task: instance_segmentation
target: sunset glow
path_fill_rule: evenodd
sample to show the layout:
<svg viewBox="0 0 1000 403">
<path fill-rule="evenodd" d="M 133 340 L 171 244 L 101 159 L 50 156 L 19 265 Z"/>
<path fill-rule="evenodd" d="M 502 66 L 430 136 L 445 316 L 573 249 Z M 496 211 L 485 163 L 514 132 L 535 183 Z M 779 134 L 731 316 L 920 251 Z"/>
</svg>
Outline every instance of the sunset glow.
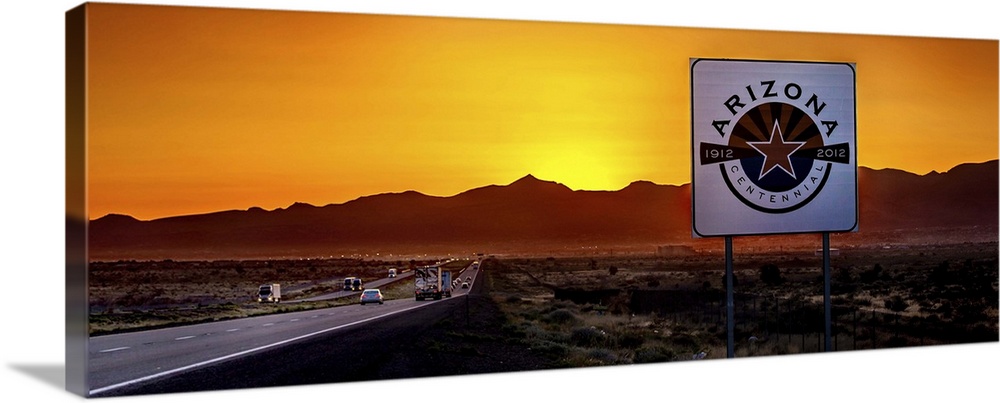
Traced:
<svg viewBox="0 0 1000 403">
<path fill-rule="evenodd" d="M 88 4 L 88 212 L 91 219 L 115 212 L 145 219 L 251 207 L 278 208 L 301 202 L 319 205 L 345 202 L 364 195 L 411 190 L 445 197 L 479 186 L 509 183 L 528 174 L 577 189 L 618 190 L 639 179 L 667 185 L 689 183 L 691 150 L 689 59 L 695 57 L 842 61 L 857 63 L 858 166 L 896 168 L 920 174 L 946 170 L 958 164 L 998 158 L 998 49 L 996 41 L 820 34 L 346 14 L 100 4 Z"/>
</svg>

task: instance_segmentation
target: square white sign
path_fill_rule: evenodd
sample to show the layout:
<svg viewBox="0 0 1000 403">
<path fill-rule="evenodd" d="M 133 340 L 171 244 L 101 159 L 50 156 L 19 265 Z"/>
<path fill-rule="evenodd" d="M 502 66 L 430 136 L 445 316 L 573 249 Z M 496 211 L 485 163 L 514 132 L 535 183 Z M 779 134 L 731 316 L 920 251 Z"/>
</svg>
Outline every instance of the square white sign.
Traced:
<svg viewBox="0 0 1000 403">
<path fill-rule="evenodd" d="M 692 232 L 695 237 L 858 231 L 856 121 L 856 73 L 854 64 L 842 63 L 735 60 L 723 59 L 692 59 L 690 63 L 692 96 Z"/>
</svg>

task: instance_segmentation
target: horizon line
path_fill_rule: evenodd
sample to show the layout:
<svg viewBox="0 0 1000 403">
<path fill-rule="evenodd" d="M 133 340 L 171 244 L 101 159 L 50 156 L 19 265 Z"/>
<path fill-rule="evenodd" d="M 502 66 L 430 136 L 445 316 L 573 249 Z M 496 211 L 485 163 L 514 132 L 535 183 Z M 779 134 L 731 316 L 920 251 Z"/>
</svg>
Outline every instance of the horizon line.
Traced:
<svg viewBox="0 0 1000 403">
<path fill-rule="evenodd" d="M 399 195 L 409 193 L 415 193 L 423 196 L 439 198 L 448 198 L 457 196 L 470 191 L 492 187 L 505 187 L 510 186 L 520 181 L 530 178 L 538 182 L 549 183 L 565 187 L 573 192 L 619 192 L 637 183 L 647 183 L 657 186 L 665 186 L 682 187 L 691 185 L 690 181 L 679 184 L 662 184 L 643 179 L 633 180 L 623 187 L 618 189 L 574 189 L 558 181 L 541 179 L 533 174 L 528 173 L 506 184 L 491 184 L 470 188 L 451 195 L 433 195 L 413 189 L 401 191 L 392 191 L 363 195 L 341 202 L 334 202 L 318 205 L 306 202 L 296 201 L 284 207 L 276 207 L 272 209 L 268 209 L 255 205 L 240 209 L 240 208 L 180 214 L 144 219 L 125 213 L 109 212 L 97 218 L 87 218 L 88 222 L 111 216 L 118 216 L 131 218 L 140 221 L 153 221 L 161 219 L 196 216 L 226 212 L 248 212 L 252 210 L 261 210 L 265 212 L 272 212 L 286 210 L 299 205 L 320 208 L 329 206 L 342 205 L 365 198 L 386 195 Z M 977 162 L 965 162 L 956 164 L 946 171 L 940 172 L 933 170 L 920 174 L 893 167 L 875 168 L 864 166 L 858 166 L 858 169 L 868 169 L 874 171 L 882 171 L 889 170 L 903 172 L 921 177 L 933 174 L 945 174 L 962 165 L 975 164 L 986 164 L 992 162 L 1000 162 L 998 158 Z"/>
</svg>

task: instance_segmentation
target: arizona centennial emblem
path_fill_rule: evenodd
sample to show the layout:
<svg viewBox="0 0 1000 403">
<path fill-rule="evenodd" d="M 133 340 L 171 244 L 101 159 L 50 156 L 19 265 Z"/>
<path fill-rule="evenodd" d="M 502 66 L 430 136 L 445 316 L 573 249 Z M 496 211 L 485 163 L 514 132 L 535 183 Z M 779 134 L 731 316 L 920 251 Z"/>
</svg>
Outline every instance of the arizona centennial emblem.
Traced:
<svg viewBox="0 0 1000 403">
<path fill-rule="evenodd" d="M 763 212 L 780 213 L 794 210 L 808 203 L 823 187 L 828 177 L 831 163 L 849 164 L 850 145 L 845 143 L 826 145 L 823 138 L 832 135 L 837 126 L 837 120 L 817 120 L 827 105 L 815 94 L 810 95 L 805 104 L 807 111 L 787 102 L 801 99 L 803 90 L 797 83 L 788 83 L 780 90 L 775 90 L 775 80 L 765 80 L 756 90 L 752 84 L 745 87 L 746 94 L 733 94 L 724 104 L 728 113 L 737 116 L 747 107 L 747 102 L 766 100 L 741 114 L 734 125 L 727 119 L 713 120 L 713 126 L 729 143 L 722 145 L 704 142 L 699 145 L 702 165 L 718 164 L 728 187 L 746 205 Z"/>
<path fill-rule="evenodd" d="M 856 169 L 854 143 L 854 70 L 852 65 L 836 64 L 710 60 L 699 59 L 692 62 L 693 111 L 693 207 L 694 233 L 698 236 L 856 230 Z M 834 193 L 849 192 L 848 196 L 823 197 L 833 182 Z M 843 217 L 837 223 L 821 218 L 815 221 L 813 215 Z M 733 200 L 751 211 L 736 208 Z M 790 215 L 805 210 L 806 214 Z M 818 225 L 807 224 L 818 220 Z"/>
</svg>

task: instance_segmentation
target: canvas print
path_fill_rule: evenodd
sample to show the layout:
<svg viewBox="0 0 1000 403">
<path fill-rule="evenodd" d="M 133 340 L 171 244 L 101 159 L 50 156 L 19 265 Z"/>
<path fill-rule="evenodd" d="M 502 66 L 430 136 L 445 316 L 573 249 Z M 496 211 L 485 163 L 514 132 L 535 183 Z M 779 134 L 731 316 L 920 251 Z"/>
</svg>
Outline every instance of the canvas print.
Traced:
<svg viewBox="0 0 1000 403">
<path fill-rule="evenodd" d="M 698 361 L 998 342 L 998 45 L 996 40 L 952 39 L 216 8 L 87 3 L 67 12 L 67 388 L 86 397 L 99 397 Z M 786 66 L 748 76 L 727 66 L 733 61 Z M 797 75 L 799 64 L 824 67 Z"/>
</svg>

